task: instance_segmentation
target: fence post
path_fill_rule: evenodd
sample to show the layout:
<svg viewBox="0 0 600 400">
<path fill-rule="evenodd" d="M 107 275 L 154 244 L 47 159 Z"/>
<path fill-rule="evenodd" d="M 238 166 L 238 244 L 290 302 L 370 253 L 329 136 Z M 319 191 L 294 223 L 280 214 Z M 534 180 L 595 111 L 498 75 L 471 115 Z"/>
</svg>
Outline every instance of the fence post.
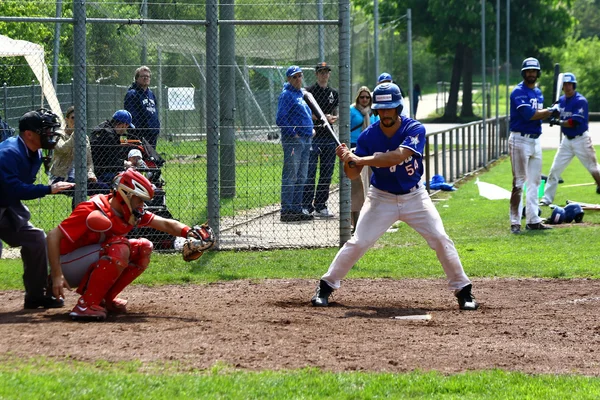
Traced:
<svg viewBox="0 0 600 400">
<path fill-rule="evenodd" d="M 3 101 L 4 114 L 4 118 L 7 119 L 8 119 L 7 111 L 8 107 L 7 108 L 8 92 L 7 84 L 5 81 L 3 84 L 4 103 Z"/>
<path fill-rule="evenodd" d="M 236 86 L 235 35 L 235 25 L 220 25 L 219 34 L 219 85 L 222 95 L 220 99 L 220 177 L 221 197 L 230 199 L 236 196 L 236 161 L 235 124 Z M 234 3 L 220 1 L 220 20 L 235 20 Z M 247 128 L 245 122 L 242 129 Z"/>
<path fill-rule="evenodd" d="M 349 143 L 350 137 L 350 84 L 351 80 L 350 71 L 351 64 L 350 57 L 350 0 L 339 0 L 339 37 L 338 41 L 339 67 L 339 131 L 340 142 Z M 344 175 L 343 168 L 339 168 L 340 174 L 340 241 L 339 245 L 342 246 L 351 236 L 351 224 L 350 217 L 351 213 L 350 180 Z"/>
<path fill-rule="evenodd" d="M 31 84 L 31 110 L 39 108 L 35 106 L 35 80 L 32 79 Z"/>
<path fill-rule="evenodd" d="M 87 200 L 87 169 L 86 148 L 87 126 L 87 87 L 86 83 L 87 65 L 86 54 L 87 50 L 86 45 L 86 1 L 73 1 L 73 16 L 74 20 L 73 37 L 74 78 L 72 80 L 72 92 L 75 106 L 74 155 L 75 179 L 76 183 L 74 195 L 75 204 Z M 77 87 L 77 93 L 74 92 Z"/>
</svg>

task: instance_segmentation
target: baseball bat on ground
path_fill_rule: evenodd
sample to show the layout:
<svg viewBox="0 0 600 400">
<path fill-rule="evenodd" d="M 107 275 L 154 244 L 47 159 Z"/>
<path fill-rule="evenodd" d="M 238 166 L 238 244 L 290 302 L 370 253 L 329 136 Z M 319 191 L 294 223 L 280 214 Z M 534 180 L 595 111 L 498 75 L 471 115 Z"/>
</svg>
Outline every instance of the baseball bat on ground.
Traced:
<svg viewBox="0 0 600 400">
<path fill-rule="evenodd" d="M 338 147 L 342 144 L 339 140 L 327 118 L 316 101 L 314 97 L 309 91 L 303 90 L 303 97 L 305 101 L 311 110 L 311 111 L 322 123 L 322 124 L 326 129 L 329 134 L 334 140 Z M 356 164 L 352 160 L 348 164 L 349 168 L 354 168 Z"/>
<path fill-rule="evenodd" d="M 566 203 L 569 204 L 576 203 L 580 205 L 583 210 L 591 210 L 600 211 L 600 204 L 596 204 L 586 203 L 569 200 L 567 200 Z"/>
</svg>

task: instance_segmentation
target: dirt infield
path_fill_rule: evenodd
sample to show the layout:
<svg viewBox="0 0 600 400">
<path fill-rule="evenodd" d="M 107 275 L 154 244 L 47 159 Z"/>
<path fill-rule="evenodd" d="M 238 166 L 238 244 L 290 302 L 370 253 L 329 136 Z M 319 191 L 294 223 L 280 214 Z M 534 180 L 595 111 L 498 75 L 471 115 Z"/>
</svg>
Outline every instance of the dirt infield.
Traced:
<svg viewBox="0 0 600 400">
<path fill-rule="evenodd" d="M 334 294 L 333 305 L 325 310 L 309 306 L 316 280 L 296 280 L 237 281 L 200 286 L 130 287 L 121 295 L 130 301 L 128 314 L 109 317 L 105 323 L 80 323 L 71 321 L 67 315 L 76 300 L 76 294 L 69 294 L 66 308 L 55 310 L 23 311 L 23 293 L 19 291 L 0 292 L 0 353 L 26 357 L 43 355 L 60 359 L 69 358 L 86 361 L 103 360 L 179 361 L 184 368 L 209 368 L 219 361 L 238 368 L 253 370 L 274 369 L 294 369 L 310 366 L 332 371 L 368 370 L 400 372 L 414 370 L 436 370 L 446 373 L 495 368 L 533 373 L 574 373 L 600 376 L 600 280 L 510 280 L 475 280 L 474 293 L 483 306 L 477 312 L 461 312 L 442 280 L 349 280 Z M 396 316 L 426 313 L 433 317 L 428 321 L 406 321 L 391 318 Z"/>
</svg>

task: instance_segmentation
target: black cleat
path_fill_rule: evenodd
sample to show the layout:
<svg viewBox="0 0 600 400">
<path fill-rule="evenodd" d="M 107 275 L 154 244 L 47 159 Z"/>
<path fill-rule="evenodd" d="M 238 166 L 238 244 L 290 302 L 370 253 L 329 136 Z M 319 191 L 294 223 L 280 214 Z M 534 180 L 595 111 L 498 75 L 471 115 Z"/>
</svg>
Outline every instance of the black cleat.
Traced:
<svg viewBox="0 0 600 400">
<path fill-rule="evenodd" d="M 52 296 L 47 297 L 35 298 L 26 298 L 24 304 L 24 309 L 35 309 L 42 308 L 46 309 L 51 308 L 61 308 L 65 305 L 63 299 L 57 299 Z"/>
<path fill-rule="evenodd" d="M 472 284 L 468 284 L 455 294 L 457 298 L 459 305 L 460 310 L 477 310 L 479 306 L 471 292 Z"/>
<path fill-rule="evenodd" d="M 552 227 L 545 225 L 544 224 L 540 222 L 540 223 L 531 224 L 527 224 L 526 226 L 526 230 L 548 230 L 553 229 Z"/>
<path fill-rule="evenodd" d="M 281 213 L 280 220 L 282 222 L 297 222 L 301 220 L 300 215 L 301 214 L 291 212 L 287 212 L 285 213 Z"/>
<path fill-rule="evenodd" d="M 598 185 L 596 189 L 596 193 L 599 194 L 600 194 L 600 185 Z"/>
<path fill-rule="evenodd" d="M 521 230 L 521 226 L 517 224 L 513 224 L 515 225 L 511 225 L 511 233 L 514 234 L 519 234 Z"/>
<path fill-rule="evenodd" d="M 326 281 L 320 279 L 319 285 L 316 290 L 315 294 L 311 300 L 312 305 L 318 307 L 327 307 L 329 304 L 329 297 L 334 290 Z"/>
</svg>

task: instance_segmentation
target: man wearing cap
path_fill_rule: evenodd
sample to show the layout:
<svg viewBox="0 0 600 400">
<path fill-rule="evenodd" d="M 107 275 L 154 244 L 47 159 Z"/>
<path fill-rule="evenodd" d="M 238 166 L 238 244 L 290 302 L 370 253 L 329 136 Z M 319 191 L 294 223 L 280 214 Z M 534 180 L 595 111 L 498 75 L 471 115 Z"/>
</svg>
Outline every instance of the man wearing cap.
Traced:
<svg viewBox="0 0 600 400">
<path fill-rule="evenodd" d="M 286 72 L 287 80 L 279 97 L 276 121 L 281 130 L 281 140 L 284 156 L 284 161 L 282 173 L 281 202 L 281 212 L 280 221 L 285 222 L 291 222 L 312 220 L 313 216 L 302 211 L 303 190 L 307 175 L 309 156 L 312 139 L 314 133 L 311 109 L 303 99 L 302 84 L 303 74 L 301 68 L 297 66 L 290 66 Z"/>
<path fill-rule="evenodd" d="M 321 125 L 315 125 L 315 133 L 310 152 L 307 177 L 303 197 L 303 209 L 317 217 L 330 218 L 334 216 L 327 206 L 331 181 L 336 160 L 335 148 L 338 146 L 325 127 Z M 338 120 L 338 91 L 329 87 L 328 83 L 331 73 L 331 69 L 326 62 L 321 62 L 315 67 L 317 82 L 305 90 L 312 93 L 317 103 L 325 115 L 330 124 L 334 124 Z M 315 183 L 317 168 L 319 165 L 319 180 L 315 191 Z M 313 115 L 313 122 L 320 121 L 317 116 Z"/>
<path fill-rule="evenodd" d="M 124 109 L 131 113 L 133 123 L 136 128 L 135 134 L 141 139 L 145 138 L 155 150 L 160 132 L 160 124 L 158 111 L 158 107 L 155 95 L 149 87 L 151 80 L 151 72 L 149 67 L 145 66 L 141 66 L 135 70 L 134 81 L 129 88 L 124 99 Z"/>
<path fill-rule="evenodd" d="M 24 309 L 54 308 L 63 307 L 63 299 L 52 297 L 51 287 L 48 287 L 48 261 L 46 253 L 46 243 L 44 230 L 35 227 L 29 222 L 31 215 L 26 205 L 21 201 L 41 198 L 49 194 L 55 194 L 73 187 L 73 183 L 59 181 L 48 185 L 34 183 L 43 160 L 41 149 L 52 150 L 58 142 L 60 123 L 58 116 L 48 110 L 42 109 L 26 113 L 19 119 L 19 135 L 8 139 L 0 143 L 0 239 L 13 247 L 20 247 L 24 270 L 23 277 L 25 292 Z"/>
<path fill-rule="evenodd" d="M 91 134 L 91 144 L 92 154 L 95 171 L 99 181 L 110 184 L 115 176 L 119 173 L 123 171 L 125 158 L 127 154 L 121 143 L 120 137 L 127 135 L 127 129 L 136 129 L 132 122 L 132 116 L 127 110 L 118 110 L 113 115 L 111 119 L 103 122 L 94 129 Z"/>
</svg>

